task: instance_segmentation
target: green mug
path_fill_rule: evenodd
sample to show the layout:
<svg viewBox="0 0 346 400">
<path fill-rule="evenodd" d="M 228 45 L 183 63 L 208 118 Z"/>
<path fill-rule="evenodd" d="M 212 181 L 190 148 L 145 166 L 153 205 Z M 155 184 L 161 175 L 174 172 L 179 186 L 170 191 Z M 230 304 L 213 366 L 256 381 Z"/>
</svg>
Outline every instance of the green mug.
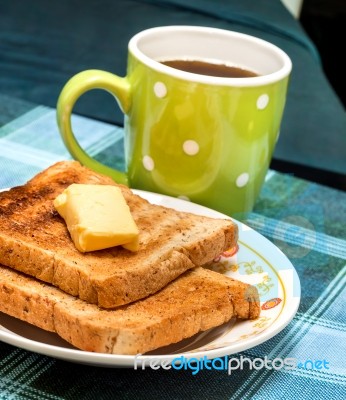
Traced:
<svg viewBox="0 0 346 400">
<path fill-rule="evenodd" d="M 136 34 L 129 42 L 127 76 L 121 77 L 102 70 L 86 70 L 72 77 L 63 88 L 57 104 L 57 118 L 60 131 L 65 144 L 71 155 L 85 165 L 131 187 L 181 198 L 204 205 L 229 215 L 251 211 L 264 181 L 278 136 L 286 99 L 289 77 L 292 66 L 289 57 L 279 48 L 265 41 L 245 34 L 208 27 L 184 26 L 166 26 L 149 29 Z M 124 115 L 126 173 L 115 170 L 93 159 L 81 148 L 71 128 L 71 114 L 75 103 L 84 92 L 96 88 L 106 90 L 115 96 Z M 251 71 L 257 75 L 250 77 L 234 77 L 227 72 L 227 77 L 211 76 L 199 71 L 190 72 L 162 63 L 170 60 L 181 61 L 193 65 L 206 63 L 223 69 L 232 66 Z"/>
</svg>

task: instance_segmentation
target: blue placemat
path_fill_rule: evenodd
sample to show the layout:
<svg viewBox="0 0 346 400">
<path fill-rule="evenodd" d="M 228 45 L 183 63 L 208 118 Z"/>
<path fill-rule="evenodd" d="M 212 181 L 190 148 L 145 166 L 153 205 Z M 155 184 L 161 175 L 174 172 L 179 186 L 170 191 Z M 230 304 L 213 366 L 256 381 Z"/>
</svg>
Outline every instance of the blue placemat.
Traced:
<svg viewBox="0 0 346 400">
<path fill-rule="evenodd" d="M 253 212 L 238 217 L 270 240 L 286 254 L 295 267 L 301 280 L 302 296 L 298 312 L 291 323 L 280 333 L 266 342 L 249 350 L 231 357 L 255 359 L 295 358 L 302 364 L 293 370 L 260 369 L 250 368 L 248 364 L 229 375 L 226 371 L 204 370 L 194 375 L 188 370 L 160 370 L 108 369 L 70 363 L 25 351 L 0 342 L 0 399 L 98 399 L 129 398 L 152 399 L 160 398 L 177 399 L 304 399 L 340 399 L 344 397 L 346 384 L 346 368 L 344 358 L 346 351 L 346 321 L 345 317 L 346 285 L 346 193 L 328 188 L 287 175 L 270 171 Z M 0 127 L 0 188 L 6 188 L 24 183 L 35 174 L 57 161 L 70 158 L 59 135 L 55 119 L 55 109 L 13 101 L 7 101 Z M 122 129 L 114 126 L 74 115 L 73 127 L 82 145 L 90 154 L 112 166 L 121 168 L 123 164 L 122 147 Z"/>
</svg>

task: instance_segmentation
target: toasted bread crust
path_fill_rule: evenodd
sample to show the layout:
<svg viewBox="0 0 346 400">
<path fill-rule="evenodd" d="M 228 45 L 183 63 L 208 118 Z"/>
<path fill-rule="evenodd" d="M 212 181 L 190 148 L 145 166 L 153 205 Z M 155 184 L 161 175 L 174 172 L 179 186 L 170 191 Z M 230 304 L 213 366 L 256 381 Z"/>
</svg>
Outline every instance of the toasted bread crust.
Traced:
<svg viewBox="0 0 346 400">
<path fill-rule="evenodd" d="M 106 310 L 73 297 L 56 288 L 0 265 L 0 311 L 1 311 L 49 331 L 55 332 L 71 344 L 83 350 L 96 352 L 133 355 L 147 352 L 192 336 L 197 333 L 225 323 L 233 317 L 246 318 L 257 318 L 260 311 L 258 297 L 256 288 L 209 270 L 199 267 L 186 272 L 164 288 L 148 298 L 120 307 L 115 310 Z"/>
<path fill-rule="evenodd" d="M 206 263 L 236 244 L 238 236 L 237 226 L 230 220 L 214 219 L 176 211 L 165 207 L 153 205 L 135 194 L 127 187 L 119 185 L 140 231 L 140 249 L 136 254 L 119 247 L 82 254 L 76 249 L 70 237 L 64 221 L 54 209 L 53 200 L 67 187 L 73 183 L 82 183 L 116 185 L 110 178 L 96 173 L 74 161 L 64 161 L 56 164 L 37 175 L 25 185 L 0 193 L 0 263 L 57 286 L 65 292 L 102 307 L 110 308 L 132 302 L 156 292 L 187 270 Z"/>
</svg>

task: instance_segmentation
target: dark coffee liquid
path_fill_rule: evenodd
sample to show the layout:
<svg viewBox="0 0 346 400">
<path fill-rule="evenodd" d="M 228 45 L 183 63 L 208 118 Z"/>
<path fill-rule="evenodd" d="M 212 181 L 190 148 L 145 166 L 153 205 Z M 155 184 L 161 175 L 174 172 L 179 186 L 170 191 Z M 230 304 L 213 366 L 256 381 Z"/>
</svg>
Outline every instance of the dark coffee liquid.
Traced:
<svg viewBox="0 0 346 400">
<path fill-rule="evenodd" d="M 162 61 L 161 63 L 170 67 L 181 70 L 187 72 L 203 75 L 218 77 L 235 78 L 242 78 L 255 77 L 259 75 L 249 70 L 244 69 L 223 64 L 219 64 L 193 60 L 170 60 L 168 61 Z"/>
</svg>

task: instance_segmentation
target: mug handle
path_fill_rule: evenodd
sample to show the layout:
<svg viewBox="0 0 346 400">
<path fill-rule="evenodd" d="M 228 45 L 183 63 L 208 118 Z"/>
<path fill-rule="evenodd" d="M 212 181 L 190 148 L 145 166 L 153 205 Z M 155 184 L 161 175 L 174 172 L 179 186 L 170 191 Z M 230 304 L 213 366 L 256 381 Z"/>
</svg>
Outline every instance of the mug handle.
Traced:
<svg viewBox="0 0 346 400">
<path fill-rule="evenodd" d="M 128 178 L 126 174 L 105 165 L 99 162 L 88 155 L 78 142 L 73 132 L 71 122 L 71 116 L 73 108 L 78 98 L 86 92 L 92 89 L 102 89 L 107 91 L 114 95 L 123 113 L 128 113 L 130 106 L 130 85 L 127 79 L 105 71 L 99 70 L 86 70 L 75 75 L 69 80 L 63 88 L 59 96 L 57 106 L 57 121 L 60 133 L 67 148 L 72 156 L 83 164 L 98 172 L 109 176 L 117 182 L 128 186 Z"/>
</svg>

